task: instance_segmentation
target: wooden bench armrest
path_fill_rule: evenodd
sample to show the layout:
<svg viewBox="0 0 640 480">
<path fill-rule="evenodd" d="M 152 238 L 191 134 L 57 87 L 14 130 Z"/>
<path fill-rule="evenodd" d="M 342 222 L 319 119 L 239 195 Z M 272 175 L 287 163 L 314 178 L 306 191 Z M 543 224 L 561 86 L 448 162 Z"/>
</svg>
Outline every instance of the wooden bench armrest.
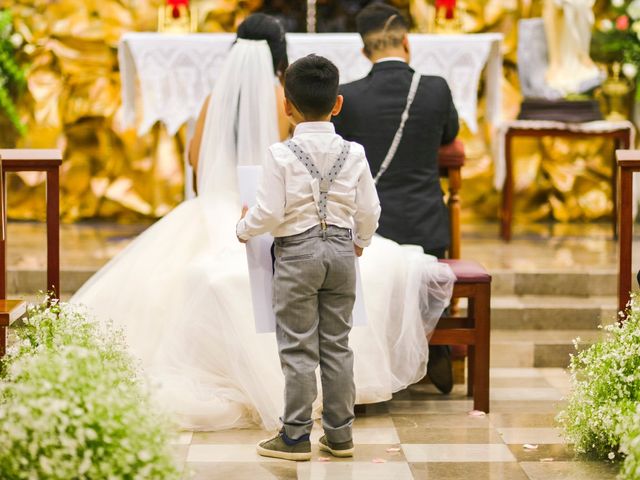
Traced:
<svg viewBox="0 0 640 480">
<path fill-rule="evenodd" d="M 5 327 L 9 326 L 14 322 L 21 317 L 26 314 L 26 309 L 27 305 L 26 302 L 19 300 L 0 300 L 0 327 Z"/>
<path fill-rule="evenodd" d="M 23 167 L 31 169 L 45 169 L 59 166 L 62 162 L 62 152 L 57 149 L 0 149 L 0 160 L 2 161 L 3 169 L 8 170 Z"/>
</svg>

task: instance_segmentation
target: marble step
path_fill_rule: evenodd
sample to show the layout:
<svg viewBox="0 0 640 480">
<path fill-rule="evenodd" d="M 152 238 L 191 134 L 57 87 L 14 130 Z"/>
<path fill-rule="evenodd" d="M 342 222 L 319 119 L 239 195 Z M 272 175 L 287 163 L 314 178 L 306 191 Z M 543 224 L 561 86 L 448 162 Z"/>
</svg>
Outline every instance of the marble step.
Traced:
<svg viewBox="0 0 640 480">
<path fill-rule="evenodd" d="M 594 296 L 586 297 L 535 295 L 493 295 L 491 302 L 491 314 L 492 330 L 590 330 L 597 329 L 598 325 L 612 323 L 616 318 L 616 305 L 617 301 L 615 296 Z"/>
<path fill-rule="evenodd" d="M 494 269 L 490 271 L 492 278 L 492 295 L 526 295 L 575 296 L 579 297 L 598 296 L 612 296 L 617 294 L 617 271 L 614 267 L 610 269 L 580 270 L 569 271 L 565 270 L 546 270 L 524 271 L 501 269 Z"/>
<path fill-rule="evenodd" d="M 38 269 L 9 268 L 7 275 L 7 291 L 9 295 L 15 295 L 19 292 L 38 292 L 44 290 L 46 286 L 46 271 Z M 63 294 L 73 294 L 94 274 L 96 270 L 91 268 L 80 268 L 78 269 L 62 269 L 60 273 L 60 281 Z"/>
<path fill-rule="evenodd" d="M 490 272 L 492 276 L 492 296 L 510 295 L 573 296 L 579 297 L 600 296 L 616 296 L 616 285 L 617 273 L 614 269 L 608 270 L 571 272 L 550 270 L 530 272 L 494 269 Z M 9 292 L 14 293 L 20 291 L 37 291 L 44 288 L 46 275 L 44 269 L 37 269 L 9 267 L 8 276 L 8 286 Z M 61 272 L 61 283 L 63 292 L 74 293 L 96 271 L 96 267 L 63 268 Z"/>
<path fill-rule="evenodd" d="M 491 357 L 490 362 L 492 367 L 503 367 L 566 368 L 569 364 L 570 354 L 577 352 L 572 341 L 576 338 L 580 337 L 579 348 L 585 348 L 602 338 L 603 332 L 599 330 L 556 330 L 550 331 L 528 330 L 491 330 Z"/>
</svg>

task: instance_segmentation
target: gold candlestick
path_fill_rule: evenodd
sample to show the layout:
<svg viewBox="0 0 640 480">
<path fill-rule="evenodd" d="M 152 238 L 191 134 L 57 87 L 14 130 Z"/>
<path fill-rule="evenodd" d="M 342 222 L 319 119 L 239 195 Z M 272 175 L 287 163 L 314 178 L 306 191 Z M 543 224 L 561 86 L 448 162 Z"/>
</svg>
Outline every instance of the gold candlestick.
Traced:
<svg viewBox="0 0 640 480">
<path fill-rule="evenodd" d="M 602 90 L 607 106 L 608 112 L 605 118 L 612 121 L 628 119 L 630 114 L 628 96 L 631 92 L 632 88 L 627 80 L 620 76 L 621 66 L 619 62 L 614 62 L 611 67 L 611 73 L 602 85 Z"/>
<path fill-rule="evenodd" d="M 158 32 L 169 33 L 193 33 L 198 31 L 198 19 L 197 8 L 194 4 L 188 7 L 180 5 L 179 10 L 179 16 L 175 18 L 172 14 L 173 7 L 169 5 L 158 7 Z"/>
</svg>

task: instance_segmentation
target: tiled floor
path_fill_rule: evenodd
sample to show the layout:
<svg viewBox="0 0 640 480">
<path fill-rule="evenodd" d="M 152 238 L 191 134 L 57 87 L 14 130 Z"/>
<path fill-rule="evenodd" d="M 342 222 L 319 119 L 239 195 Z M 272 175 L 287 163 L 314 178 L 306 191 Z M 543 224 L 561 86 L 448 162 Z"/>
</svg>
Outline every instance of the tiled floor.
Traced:
<svg viewBox="0 0 640 480">
<path fill-rule="evenodd" d="M 321 426 L 316 422 L 312 436 L 313 457 L 311 462 L 296 463 L 262 458 L 255 453 L 255 444 L 272 433 L 257 429 L 198 433 L 182 432 L 173 447 L 178 460 L 185 465 L 185 474 L 199 480 L 218 479 L 381 479 L 463 479 L 546 480 L 561 479 L 600 480 L 615 479 L 618 466 L 607 462 L 589 461 L 574 454 L 570 446 L 564 443 L 554 419 L 568 386 L 565 371 L 558 369 L 491 369 L 492 412 L 486 416 L 471 416 L 472 402 L 464 396 L 463 388 L 458 386 L 450 396 L 439 395 L 430 384 L 418 384 L 395 395 L 392 401 L 367 407 L 366 413 L 357 417 L 354 426 L 355 455 L 353 459 L 337 459 L 317 450 L 317 441 L 321 433 Z"/>
</svg>

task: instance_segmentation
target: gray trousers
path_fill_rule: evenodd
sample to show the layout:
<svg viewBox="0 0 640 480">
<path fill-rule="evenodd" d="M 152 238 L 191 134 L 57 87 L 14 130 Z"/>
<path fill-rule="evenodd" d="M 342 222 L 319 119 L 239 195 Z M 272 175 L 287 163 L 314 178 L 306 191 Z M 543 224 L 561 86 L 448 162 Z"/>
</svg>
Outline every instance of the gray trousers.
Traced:
<svg viewBox="0 0 640 480">
<path fill-rule="evenodd" d="M 351 440 L 354 415 L 355 387 L 353 376 L 353 353 L 348 344 L 348 336 L 351 329 L 356 284 L 354 248 L 350 230 L 328 225 L 325 236 L 318 225 L 301 234 L 275 239 L 275 258 L 273 302 L 276 319 L 276 333 L 282 370 L 285 378 L 285 409 L 282 419 L 287 437 L 295 439 L 312 432 L 312 403 L 317 398 L 316 369 L 320 366 L 323 395 L 323 428 L 330 442 L 343 442 Z"/>
</svg>

